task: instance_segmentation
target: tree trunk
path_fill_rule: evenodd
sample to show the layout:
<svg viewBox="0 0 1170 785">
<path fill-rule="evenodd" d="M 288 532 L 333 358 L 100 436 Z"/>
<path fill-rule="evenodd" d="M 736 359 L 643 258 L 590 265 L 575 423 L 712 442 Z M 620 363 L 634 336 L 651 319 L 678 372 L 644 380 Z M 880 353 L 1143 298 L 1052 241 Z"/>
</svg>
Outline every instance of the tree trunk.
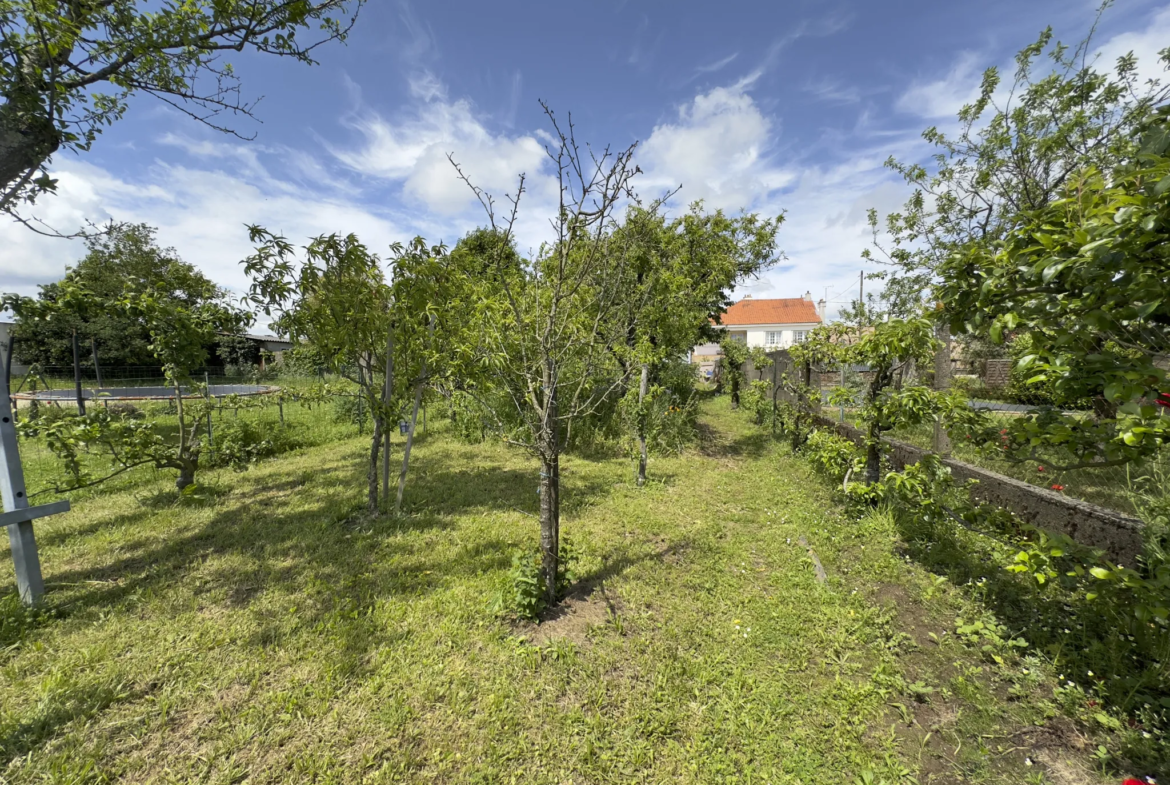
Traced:
<svg viewBox="0 0 1170 785">
<path fill-rule="evenodd" d="M 176 480 L 176 489 L 181 492 L 190 485 L 194 484 L 197 467 L 197 458 L 193 460 L 182 460 L 179 470 L 179 474 Z"/>
<path fill-rule="evenodd" d="M 367 509 L 372 514 L 376 514 L 378 510 L 379 493 L 378 460 L 380 450 L 382 445 L 383 425 L 383 417 L 379 414 L 373 417 L 374 426 L 369 457 L 368 476 L 368 494 Z"/>
<path fill-rule="evenodd" d="M 642 407 L 648 394 L 649 368 L 647 364 L 643 363 L 641 369 L 641 375 L 639 395 L 640 412 L 639 417 L 639 437 L 640 455 L 638 471 L 637 484 L 640 488 L 646 481 L 648 456 L 647 451 L 647 415 Z"/>
<path fill-rule="evenodd" d="M 401 507 L 404 493 L 404 489 L 418 416 L 424 385 L 420 380 L 416 386 L 411 419 L 404 451 L 404 456 L 398 484 L 395 508 L 395 515 L 400 514 Z"/>
<path fill-rule="evenodd" d="M 870 426 L 867 443 L 866 458 L 866 482 L 871 485 L 879 482 L 881 473 L 880 468 L 881 453 L 880 448 L 881 431 L 878 425 L 875 423 Z"/>
<path fill-rule="evenodd" d="M 387 353 L 382 400 L 383 408 L 388 410 L 393 392 L 393 325 L 388 328 L 387 341 Z M 384 436 L 384 450 L 382 472 L 382 478 L 383 498 L 389 499 L 389 487 L 391 444 L 391 428 L 388 422 Z"/>
<path fill-rule="evenodd" d="M 732 379 L 730 385 L 731 409 L 737 409 L 740 403 L 740 386 L 737 379 Z"/>
<path fill-rule="evenodd" d="M 540 489 L 541 493 L 540 506 L 542 568 L 546 589 L 546 602 L 551 607 L 557 603 L 557 578 L 559 570 L 559 457 L 555 449 L 552 454 L 541 454 L 541 465 Z"/>
<path fill-rule="evenodd" d="M 0 106 L 0 205 L 5 205 L 7 190 L 29 172 L 42 165 L 59 147 L 60 135 L 51 120 L 20 114 L 18 107 L 19 101 L 9 101 Z M 41 101 L 34 99 L 36 107 Z"/>
</svg>

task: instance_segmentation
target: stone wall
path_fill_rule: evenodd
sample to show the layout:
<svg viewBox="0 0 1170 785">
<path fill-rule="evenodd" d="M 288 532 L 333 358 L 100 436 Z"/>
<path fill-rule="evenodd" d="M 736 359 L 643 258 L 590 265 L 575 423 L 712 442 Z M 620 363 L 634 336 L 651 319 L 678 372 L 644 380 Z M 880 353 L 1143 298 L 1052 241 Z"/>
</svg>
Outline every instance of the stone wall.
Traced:
<svg viewBox="0 0 1170 785">
<path fill-rule="evenodd" d="M 1007 509 L 1022 521 L 1046 530 L 1062 533 L 1084 545 L 1101 549 L 1116 563 L 1134 568 L 1143 546 L 1142 522 L 1114 511 L 953 459 L 943 459 L 956 479 L 962 482 L 971 479 L 979 481 L 972 492 L 975 499 Z M 887 445 L 890 462 L 897 469 L 917 462 L 930 451 L 901 441 L 886 438 L 882 441 Z M 817 418 L 818 424 L 836 431 L 859 444 L 864 444 L 864 435 L 860 429 L 824 418 Z"/>
</svg>

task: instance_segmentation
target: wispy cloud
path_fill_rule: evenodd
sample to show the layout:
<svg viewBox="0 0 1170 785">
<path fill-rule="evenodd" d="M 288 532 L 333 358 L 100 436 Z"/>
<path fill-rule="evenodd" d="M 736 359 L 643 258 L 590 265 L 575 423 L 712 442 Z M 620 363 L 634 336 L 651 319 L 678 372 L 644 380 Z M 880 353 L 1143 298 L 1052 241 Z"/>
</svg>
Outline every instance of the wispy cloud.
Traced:
<svg viewBox="0 0 1170 785">
<path fill-rule="evenodd" d="M 840 81 L 829 77 L 822 77 L 808 82 L 801 88 L 820 100 L 832 103 L 840 103 L 845 104 L 858 102 L 862 96 L 858 87 L 844 84 Z"/>
<path fill-rule="evenodd" d="M 710 64 L 698 66 L 695 70 L 697 74 L 704 74 L 718 72 L 738 58 L 739 53 L 735 52 Z"/>
</svg>

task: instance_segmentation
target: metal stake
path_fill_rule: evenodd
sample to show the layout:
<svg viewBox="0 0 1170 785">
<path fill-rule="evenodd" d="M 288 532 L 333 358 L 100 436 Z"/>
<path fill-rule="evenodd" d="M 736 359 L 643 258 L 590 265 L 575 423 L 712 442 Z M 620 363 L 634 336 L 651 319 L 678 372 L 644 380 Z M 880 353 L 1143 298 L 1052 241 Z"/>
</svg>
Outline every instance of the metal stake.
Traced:
<svg viewBox="0 0 1170 785">
<path fill-rule="evenodd" d="M 205 399 L 208 403 L 207 414 L 207 424 L 208 446 L 209 457 L 214 458 L 214 451 L 212 421 L 210 401 L 211 401 L 209 380 L 209 374 L 205 371 Z"/>
<path fill-rule="evenodd" d="M 79 415 L 84 416 L 86 412 L 81 380 L 78 338 L 76 330 L 74 330 L 72 336 L 72 344 L 75 388 L 78 411 Z"/>
<path fill-rule="evenodd" d="M 37 518 L 69 510 L 69 502 L 65 501 L 33 508 L 29 507 L 21 462 L 19 454 L 16 430 L 9 399 L 9 389 L 7 378 L 0 374 L 0 469 L 0 495 L 3 501 L 4 514 L 0 514 L 0 523 L 8 529 L 18 591 L 22 601 L 29 605 L 35 604 L 45 593 L 32 521 Z"/>
</svg>

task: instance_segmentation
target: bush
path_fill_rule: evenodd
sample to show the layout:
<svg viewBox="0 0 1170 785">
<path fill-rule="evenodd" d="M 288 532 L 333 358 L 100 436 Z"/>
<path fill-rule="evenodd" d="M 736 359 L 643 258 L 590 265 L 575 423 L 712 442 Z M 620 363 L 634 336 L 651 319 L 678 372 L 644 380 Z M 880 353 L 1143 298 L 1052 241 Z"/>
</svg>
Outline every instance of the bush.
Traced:
<svg viewBox="0 0 1170 785">
<path fill-rule="evenodd" d="M 513 554 L 512 566 L 507 575 L 507 584 L 498 597 L 495 604 L 495 612 L 537 622 L 546 605 L 546 587 L 543 576 L 541 551 L 532 551 L 518 551 Z M 558 601 L 566 596 L 576 576 L 573 571 L 578 557 L 568 538 L 561 536 L 556 593 Z"/>
<path fill-rule="evenodd" d="M 851 440 L 825 430 L 817 429 L 812 431 L 804 445 L 804 453 L 813 466 L 823 473 L 838 480 L 842 479 L 851 469 L 855 472 L 859 472 L 863 464 L 863 455 L 861 449 Z"/>
<path fill-rule="evenodd" d="M 356 395 L 339 395 L 333 397 L 333 418 L 335 422 L 351 424 L 363 429 L 371 423 L 371 419 L 368 407 L 363 399 Z"/>
<path fill-rule="evenodd" d="M 763 425 L 772 415 L 772 401 L 771 394 L 772 386 L 770 382 L 757 380 L 750 383 L 741 395 L 741 407 L 752 417 L 754 424 Z"/>
<path fill-rule="evenodd" d="M 299 444 L 288 425 L 257 424 L 244 419 L 229 419 L 215 424 L 213 428 L 213 451 L 207 465 L 219 467 L 230 466 L 241 471 L 261 459 L 283 453 L 296 448 Z"/>
</svg>

